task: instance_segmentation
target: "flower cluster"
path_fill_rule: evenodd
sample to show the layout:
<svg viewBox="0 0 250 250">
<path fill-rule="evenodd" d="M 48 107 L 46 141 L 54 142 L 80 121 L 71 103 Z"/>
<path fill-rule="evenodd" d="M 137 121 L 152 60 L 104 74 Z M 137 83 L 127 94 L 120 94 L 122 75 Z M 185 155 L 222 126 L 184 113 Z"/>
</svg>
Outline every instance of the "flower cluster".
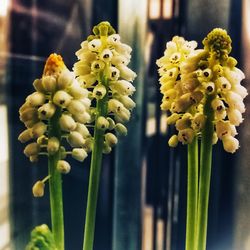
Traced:
<svg viewBox="0 0 250 250">
<path fill-rule="evenodd" d="M 43 224 L 34 228 L 31 233 L 31 239 L 29 243 L 26 247 L 25 249 L 28 250 L 42 249 L 45 250 L 57 250 L 52 232 L 50 230 L 47 225 Z"/>
<path fill-rule="evenodd" d="M 53 156 L 58 155 L 59 160 L 57 164 L 57 170 L 62 173 L 68 173 L 70 170 L 70 165 L 65 159 L 66 155 L 69 154 L 78 161 L 82 161 L 87 157 L 87 153 L 91 150 L 92 139 L 88 129 L 84 124 L 91 120 L 89 109 L 91 101 L 88 97 L 89 92 L 85 89 L 81 87 L 79 83 L 74 79 L 74 74 L 67 69 L 61 57 L 55 54 L 51 54 L 46 62 L 42 78 L 35 80 L 33 84 L 36 91 L 27 97 L 25 102 L 21 107 L 19 111 L 20 115 L 20 120 L 25 124 L 26 128 L 19 136 L 19 140 L 23 143 L 33 140 L 33 142 L 28 144 L 24 150 L 24 154 L 33 162 L 37 161 L 40 155 L 44 155 Z M 49 178 L 45 179 L 36 183 L 33 188 L 33 195 L 39 197 L 43 195 L 44 182 Z M 65 151 L 70 145 L 74 149 L 71 151 Z M 69 143 L 65 145 L 64 140 L 65 139 Z"/>
<path fill-rule="evenodd" d="M 176 146 L 180 140 L 183 144 L 192 142 L 193 138 L 201 133 L 208 116 L 204 113 L 204 107 L 208 101 L 212 111 L 211 117 L 214 123 L 214 133 L 213 144 L 217 142 L 218 138 L 222 140 L 224 148 L 227 152 L 235 153 L 239 146 L 239 141 L 233 137 L 237 134 L 236 127 L 243 121 L 242 114 L 245 110 L 243 99 L 247 96 L 247 91 L 240 83 L 244 78 L 244 73 L 236 67 L 237 62 L 234 58 L 229 56 L 231 49 L 231 40 L 226 31 L 218 28 L 210 32 L 203 41 L 204 46 L 204 50 L 194 50 L 196 43 L 186 41 L 182 38 L 174 36 L 173 41 L 167 43 L 167 48 L 163 57 L 156 62 L 160 67 L 159 72 L 161 76 L 160 81 L 163 95 L 162 110 L 170 110 L 171 114 L 167 119 L 168 124 L 175 124 L 178 134 L 171 137 L 169 141 L 169 146 Z M 186 47 L 190 48 L 187 51 Z"/>
<path fill-rule="evenodd" d="M 135 92 L 135 88 L 131 82 L 135 79 L 136 75 L 128 66 L 131 56 L 130 54 L 132 50 L 129 46 L 121 42 L 119 36 L 108 22 L 102 22 L 94 27 L 93 30 L 94 35 L 90 35 L 87 40 L 81 43 L 81 49 L 76 52 L 76 55 L 79 61 L 75 63 L 73 69 L 78 81 L 84 89 L 90 91 L 91 105 L 91 113 L 96 122 L 97 128 L 105 132 L 104 139 L 105 139 L 103 153 L 109 153 L 111 149 L 117 142 L 116 136 L 112 133 L 110 131 L 114 130 L 120 134 L 126 135 L 127 130 L 123 123 L 127 122 L 130 118 L 131 111 L 135 106 L 135 102 L 129 97 Z"/>
</svg>

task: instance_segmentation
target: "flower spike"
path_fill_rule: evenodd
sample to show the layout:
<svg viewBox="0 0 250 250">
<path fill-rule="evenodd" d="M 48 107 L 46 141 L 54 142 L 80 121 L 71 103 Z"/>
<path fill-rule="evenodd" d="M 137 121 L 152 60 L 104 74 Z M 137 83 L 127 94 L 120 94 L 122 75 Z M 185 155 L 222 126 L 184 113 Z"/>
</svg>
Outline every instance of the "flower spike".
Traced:
<svg viewBox="0 0 250 250">
<path fill-rule="evenodd" d="M 230 128 L 237 126 L 243 121 L 242 115 L 245 111 L 245 107 L 243 100 L 247 95 L 247 90 L 240 83 L 245 77 L 243 72 L 236 67 L 237 62 L 234 58 L 229 56 L 232 49 L 231 44 L 231 38 L 224 29 L 216 28 L 210 32 L 203 41 L 204 49 L 200 50 L 195 49 L 197 44 L 193 41 L 189 42 L 180 37 L 174 37 L 172 41 L 167 43 L 166 49 L 163 57 L 158 60 L 161 88 L 161 92 L 163 96 L 161 107 L 164 110 L 170 111 L 172 115 L 168 118 L 168 122 L 172 120 L 171 124 L 175 124 L 179 133 L 178 140 L 184 144 L 192 142 L 193 135 L 188 140 L 184 140 L 181 135 L 186 133 L 181 131 L 182 129 L 192 129 L 188 131 L 196 136 L 201 133 L 207 118 L 204 112 L 204 106 L 209 96 L 211 100 L 211 105 L 214 112 L 213 123 L 214 121 L 214 129 L 218 136 L 222 140 L 227 142 L 223 143 L 225 151 L 232 153 L 236 151 L 239 145 L 235 140 L 223 139 L 223 136 L 230 135 L 230 129 L 226 130 L 221 137 L 220 126 L 216 124 L 226 123 L 230 123 Z M 190 123 L 184 128 L 181 128 L 178 124 L 184 123 L 183 115 L 189 115 Z M 176 143 L 172 144 L 172 138 L 169 144 L 176 146 Z M 171 118 L 175 116 L 175 121 Z M 231 147 L 227 146 L 231 143 Z"/>
<path fill-rule="evenodd" d="M 81 43 L 81 49 L 75 53 L 79 61 L 75 63 L 73 69 L 76 76 L 83 89 L 89 90 L 89 97 L 92 99 L 90 104 L 91 116 L 90 124 L 93 122 L 94 129 L 93 140 L 88 142 L 92 145 L 92 154 L 90 172 L 87 207 L 85 225 L 83 250 L 93 250 L 95 220 L 96 206 L 102 158 L 102 154 L 109 154 L 118 142 L 115 132 L 119 135 L 127 135 L 127 129 L 124 124 L 130 120 L 131 111 L 135 106 L 135 102 L 130 98 L 136 90 L 132 83 L 136 76 L 135 72 L 131 70 L 128 66 L 131 56 L 131 47 L 121 42 L 121 39 L 109 22 L 101 22 L 93 28 L 93 34 L 89 36 L 87 40 Z M 85 156 L 79 156 L 80 151 L 74 151 L 74 157 L 81 159 Z"/>
<path fill-rule="evenodd" d="M 90 105 L 90 108 L 95 117 L 98 128 L 108 133 L 113 132 L 117 123 L 126 123 L 130 118 L 130 112 L 135 106 L 135 102 L 129 97 L 135 92 L 135 88 L 132 83 L 136 76 L 136 73 L 134 72 L 127 66 L 130 60 L 132 49 L 127 45 L 121 42 L 120 36 L 115 31 L 109 22 L 102 22 L 92 28 L 94 35 L 89 36 L 87 40 L 82 42 L 81 49 L 76 52 L 79 61 L 75 63 L 73 69 L 78 81 L 83 89 L 89 92 L 89 96 L 93 99 Z M 102 100 L 104 108 L 104 114 L 100 116 L 100 113 L 97 109 L 97 102 Z M 113 126 L 109 126 L 108 118 L 112 120 Z M 105 142 L 107 137 L 104 136 Z"/>
<path fill-rule="evenodd" d="M 171 41 L 167 43 L 164 56 L 156 62 L 159 67 L 160 82 L 161 86 L 160 89 L 163 96 L 161 107 L 164 110 L 168 111 L 170 115 L 167 120 L 168 125 L 175 125 L 178 134 L 171 136 L 168 142 L 169 146 L 176 147 L 179 141 L 183 144 L 188 144 L 187 220 L 186 241 L 186 250 L 192 250 L 194 249 L 205 250 L 206 246 L 207 222 L 212 155 L 212 145 L 216 144 L 219 138 L 222 141 L 224 150 L 230 153 L 234 153 L 239 147 L 239 142 L 235 137 L 237 134 L 236 127 L 242 123 L 243 119 L 242 115 L 245 111 L 244 99 L 248 94 L 246 88 L 241 85 L 241 81 L 245 78 L 244 73 L 236 67 L 237 63 L 236 59 L 230 56 L 232 40 L 225 30 L 217 28 L 210 32 L 203 41 L 204 49 L 199 50 L 195 49 L 197 44 L 193 41 L 186 41 L 181 37 L 174 37 Z M 198 150 L 198 139 L 201 138 L 200 152 Z M 201 154 L 198 158 L 198 152 Z"/>
<path fill-rule="evenodd" d="M 61 56 L 54 53 L 48 57 L 45 65 L 42 78 L 40 79 L 36 79 L 33 84 L 36 90 L 37 91 L 27 97 L 25 102 L 19 110 L 21 122 L 22 120 L 27 128 L 20 134 L 19 139 L 23 144 L 31 140 L 36 140 L 25 147 L 24 154 L 31 159 L 30 160 L 39 158 L 39 156 L 44 154 L 53 155 L 56 153 L 60 153 L 60 148 L 63 144 L 60 134 L 64 134 L 64 137 L 70 138 L 71 133 L 76 133 L 75 129 L 83 124 L 81 116 L 86 116 L 84 123 L 90 119 L 89 110 L 88 90 L 81 88 L 79 83 L 74 79 L 74 75 L 66 67 Z M 48 132 L 52 129 L 52 123 L 56 116 L 58 119 L 58 124 L 61 131 L 55 131 L 52 133 Z M 83 141 L 83 143 L 80 145 L 84 151 L 84 138 L 91 136 L 89 132 L 84 135 L 79 134 L 79 140 Z M 76 145 L 69 144 L 74 148 Z"/>
<path fill-rule="evenodd" d="M 89 153 L 89 143 L 86 143 L 90 136 L 87 128 L 84 123 L 89 122 L 91 118 L 89 112 L 90 100 L 88 97 L 89 92 L 81 87 L 79 83 L 75 78 L 73 73 L 69 71 L 65 65 L 61 56 L 56 54 L 51 54 L 47 60 L 44 69 L 42 77 L 34 81 L 33 85 L 36 91 L 27 97 L 25 102 L 19 110 L 21 121 L 26 125 L 26 130 L 21 133 L 18 139 L 23 143 L 33 141 L 25 147 L 24 154 L 29 158 L 31 162 L 36 162 L 40 156 L 44 155 L 48 157 L 48 167 L 49 177 L 35 183 L 32 189 L 34 197 L 42 197 L 44 194 L 45 183 L 48 178 L 49 180 L 52 229 L 57 249 L 64 250 L 64 229 L 63 214 L 62 185 L 61 174 L 65 174 L 69 173 L 71 166 L 65 159 L 67 155 L 73 154 L 69 149 L 73 148 L 74 155 L 73 158 L 82 162 L 87 156 L 87 147 Z M 79 133 L 79 127 L 84 127 L 84 133 Z M 76 158 L 75 154 L 76 147 L 79 151 Z M 68 152 L 64 148 L 69 148 Z M 47 250 L 53 248 L 43 248 Z"/>
</svg>

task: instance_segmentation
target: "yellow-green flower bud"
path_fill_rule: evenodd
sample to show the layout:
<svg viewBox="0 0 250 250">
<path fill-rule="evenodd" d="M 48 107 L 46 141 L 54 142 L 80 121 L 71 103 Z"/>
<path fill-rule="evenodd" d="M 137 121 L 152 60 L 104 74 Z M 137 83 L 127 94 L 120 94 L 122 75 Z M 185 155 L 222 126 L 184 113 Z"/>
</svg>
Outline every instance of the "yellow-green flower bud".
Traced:
<svg viewBox="0 0 250 250">
<path fill-rule="evenodd" d="M 114 35 L 110 35 L 107 39 L 107 42 L 111 45 L 116 45 L 120 43 L 120 35 L 118 34 L 112 34 Z"/>
<path fill-rule="evenodd" d="M 227 114 L 226 110 L 222 110 L 220 111 L 215 111 L 215 119 L 216 121 L 220 120 L 224 120 L 226 118 Z"/>
<path fill-rule="evenodd" d="M 40 92 L 34 92 L 34 93 L 28 96 L 26 100 L 27 100 L 29 104 L 33 107 L 37 107 L 40 106 L 44 104 L 46 99 L 44 94 Z"/>
<path fill-rule="evenodd" d="M 246 112 L 245 111 L 245 106 L 243 102 L 243 100 L 241 96 L 231 91 L 228 91 L 225 96 L 227 102 L 230 107 L 230 108 L 237 109 L 242 113 Z"/>
<path fill-rule="evenodd" d="M 130 53 L 132 52 L 132 48 L 128 45 L 123 43 L 118 43 L 115 45 L 115 49 L 118 53 L 130 58 Z"/>
<path fill-rule="evenodd" d="M 127 134 L 127 129 L 123 124 L 119 123 L 118 122 L 115 126 L 115 130 L 119 135 L 126 136 Z"/>
<path fill-rule="evenodd" d="M 199 113 L 195 114 L 195 115 L 192 121 L 192 127 L 194 130 L 201 131 L 203 128 L 205 124 L 206 118 L 204 114 Z"/>
<path fill-rule="evenodd" d="M 101 84 L 98 84 L 93 90 L 93 97 L 94 97 L 98 100 L 102 99 L 106 94 L 107 92 L 106 87 Z"/>
<path fill-rule="evenodd" d="M 44 135 L 41 136 L 37 138 L 37 143 L 40 145 L 44 145 L 48 143 L 48 138 Z"/>
<path fill-rule="evenodd" d="M 240 69 L 236 68 L 231 69 L 227 67 L 223 67 L 224 76 L 228 79 L 232 86 L 237 85 L 245 78 L 245 75 L 244 74 Z"/>
<path fill-rule="evenodd" d="M 87 89 L 82 88 L 78 82 L 76 81 L 75 80 L 69 90 L 69 94 L 73 96 L 76 99 L 80 99 L 88 97 L 88 93 L 89 93 Z"/>
<path fill-rule="evenodd" d="M 113 134 L 112 133 L 109 133 L 105 134 L 105 140 L 108 146 L 112 147 L 116 145 L 118 141 L 117 137 Z"/>
<path fill-rule="evenodd" d="M 84 138 L 88 137 L 90 134 L 88 129 L 84 124 L 78 123 L 77 124 L 75 131 L 79 132 L 82 136 Z"/>
<path fill-rule="evenodd" d="M 90 51 L 97 52 L 101 47 L 102 43 L 100 39 L 94 39 L 88 43 L 88 48 Z"/>
<path fill-rule="evenodd" d="M 27 129 L 25 130 L 19 135 L 18 139 L 21 143 L 25 143 L 33 138 L 32 137 L 32 136 L 30 132 L 31 129 Z"/>
<path fill-rule="evenodd" d="M 74 71 L 77 76 L 89 74 L 91 73 L 91 69 L 87 62 L 83 61 L 80 61 L 74 64 Z"/>
<path fill-rule="evenodd" d="M 28 157 L 32 156 L 33 155 L 37 155 L 40 151 L 40 145 L 35 142 L 28 144 L 25 148 L 24 150 L 24 154 Z"/>
<path fill-rule="evenodd" d="M 121 64 L 127 65 L 128 64 L 130 60 L 129 59 L 122 55 L 116 55 L 112 57 L 111 64 L 117 66 Z"/>
<path fill-rule="evenodd" d="M 88 74 L 86 75 L 80 75 L 77 79 L 80 83 L 81 85 L 82 83 L 83 87 L 88 88 L 92 86 L 96 81 L 97 80 L 96 75 L 92 74 Z"/>
<path fill-rule="evenodd" d="M 178 144 L 178 136 L 176 135 L 172 135 L 174 136 L 171 136 L 168 142 L 168 145 L 171 147 L 176 147 Z"/>
<path fill-rule="evenodd" d="M 92 53 L 92 52 L 85 49 L 86 48 L 82 48 L 75 53 L 78 58 L 79 59 L 83 62 L 90 62 L 96 60 L 97 55 L 95 54 L 97 53 Z"/>
<path fill-rule="evenodd" d="M 107 49 L 104 49 L 101 53 L 100 55 L 100 59 L 104 61 L 105 62 L 110 62 L 112 58 L 113 54 L 112 54 L 111 50 Z"/>
<path fill-rule="evenodd" d="M 119 96 L 119 100 L 123 103 L 124 107 L 130 110 L 134 108 L 136 105 L 134 101 L 128 96 Z"/>
<path fill-rule="evenodd" d="M 229 81 L 224 77 L 219 77 L 216 81 L 216 86 L 220 89 L 221 89 L 222 92 L 227 91 L 231 89 L 231 85 Z"/>
<path fill-rule="evenodd" d="M 195 135 L 194 131 L 190 128 L 188 128 L 186 129 L 180 130 L 178 134 L 178 139 L 181 143 L 182 141 L 182 144 L 188 144 L 192 143 L 193 139 Z"/>
<path fill-rule="evenodd" d="M 130 118 L 130 114 L 131 115 L 129 111 L 130 110 L 127 110 L 124 106 L 123 108 L 116 112 L 115 119 L 122 122 L 128 122 Z"/>
<path fill-rule="evenodd" d="M 241 85 L 240 84 L 236 84 L 238 85 L 233 86 L 233 91 L 235 92 L 242 97 L 243 100 L 248 94 L 247 89 Z"/>
<path fill-rule="evenodd" d="M 172 104 L 171 102 L 167 101 L 163 101 L 161 105 L 160 104 L 161 110 L 169 110 L 171 108 Z M 178 109 L 175 107 L 175 103 L 174 103 L 172 111 L 177 112 L 175 111 L 174 110 Z"/>
<path fill-rule="evenodd" d="M 113 119 L 109 117 L 107 117 L 107 119 L 109 123 L 109 127 L 108 128 L 109 130 L 113 130 L 114 129 L 116 124 L 115 123 Z"/>
<path fill-rule="evenodd" d="M 80 148 L 74 148 L 72 151 L 72 157 L 77 160 L 81 162 L 83 162 L 88 155 L 86 151 L 84 149 Z"/>
<path fill-rule="evenodd" d="M 91 105 L 91 100 L 88 98 L 85 98 L 78 100 L 83 104 L 86 109 L 89 109 Z"/>
<path fill-rule="evenodd" d="M 216 124 L 216 130 L 217 136 L 221 139 L 224 137 L 222 136 L 228 135 L 232 135 L 232 128 L 229 121 L 218 121 Z"/>
<path fill-rule="evenodd" d="M 68 143 L 73 147 L 82 147 L 84 145 L 85 141 L 83 137 L 79 132 L 75 131 L 71 131 L 67 139 Z"/>
<path fill-rule="evenodd" d="M 82 101 L 76 100 L 71 100 L 67 107 L 67 109 L 71 114 L 76 115 L 83 113 L 86 110 L 84 105 L 80 102 Z"/>
<path fill-rule="evenodd" d="M 124 105 L 119 101 L 115 99 L 110 99 L 108 102 L 108 111 L 111 112 L 117 113 L 118 112 L 123 108 L 124 108 Z"/>
<path fill-rule="evenodd" d="M 219 112 L 225 110 L 225 106 L 222 100 L 221 100 L 217 98 L 213 100 L 211 104 L 214 111 L 218 111 Z"/>
<path fill-rule="evenodd" d="M 207 68 L 203 70 L 202 73 L 201 77 L 200 82 L 205 81 L 210 81 L 213 76 L 212 70 L 209 68 Z"/>
<path fill-rule="evenodd" d="M 109 128 L 109 122 L 105 117 L 101 116 L 99 117 L 98 118 L 96 124 L 98 129 L 100 129 L 104 131 Z"/>
<path fill-rule="evenodd" d="M 111 82 L 110 87 L 112 91 L 116 92 L 121 95 L 131 95 L 135 92 L 135 88 L 129 81 L 123 80 L 119 80 L 117 81 Z"/>
<path fill-rule="evenodd" d="M 42 84 L 44 88 L 47 92 L 54 92 L 56 89 L 56 81 L 55 77 L 51 76 L 43 76 L 42 80 Z"/>
<path fill-rule="evenodd" d="M 101 71 L 105 68 L 105 64 L 104 62 L 100 60 L 98 60 L 94 61 L 91 65 L 91 71 L 95 73 L 97 73 Z"/>
<path fill-rule="evenodd" d="M 235 152 L 239 147 L 239 141 L 235 138 L 233 136 L 227 135 L 225 137 L 224 135 L 222 139 L 223 145 L 223 146 L 225 150 L 226 151 L 230 153 L 235 153 Z"/>
<path fill-rule="evenodd" d="M 53 102 L 57 105 L 63 107 L 67 107 L 71 101 L 72 100 L 72 96 L 70 95 L 66 92 L 62 90 L 60 90 L 56 92 L 53 98 Z"/>
<path fill-rule="evenodd" d="M 39 122 L 35 124 L 32 128 L 31 130 L 30 128 L 31 137 L 33 138 L 37 138 L 41 136 L 45 133 L 47 129 L 47 125 L 46 124 L 42 122 Z"/>
<path fill-rule="evenodd" d="M 47 148 L 48 153 L 51 155 L 55 154 L 59 149 L 60 145 L 60 143 L 58 139 L 59 138 L 53 137 L 52 137 L 48 139 L 48 143 Z"/>
<path fill-rule="evenodd" d="M 69 163 L 67 161 L 63 160 L 59 160 L 57 164 L 57 169 L 60 173 L 65 174 L 69 173 L 71 169 L 71 167 Z"/>
<path fill-rule="evenodd" d="M 177 101 L 172 104 L 171 109 L 172 112 L 176 112 L 178 113 L 186 111 L 193 103 L 193 101 L 191 99 L 191 93 L 187 93 L 183 95 L 177 100 Z"/>
<path fill-rule="evenodd" d="M 203 82 L 202 84 L 207 94 L 211 94 L 214 93 L 215 87 L 215 86 L 214 82 Z"/>
<path fill-rule="evenodd" d="M 237 64 L 238 63 L 236 59 L 232 57 L 228 57 L 227 62 L 227 66 L 231 68 L 235 67 Z"/>
<path fill-rule="evenodd" d="M 120 71 L 115 67 L 111 66 L 110 68 L 109 66 L 108 75 L 108 79 L 112 81 L 117 81 L 119 79 L 120 75 Z"/>
<path fill-rule="evenodd" d="M 73 72 L 71 72 L 67 70 L 67 71 L 62 72 L 59 76 L 58 78 L 57 87 L 59 90 L 68 88 L 69 87 L 72 85 L 74 79 L 74 75 L 71 73 Z"/>
<path fill-rule="evenodd" d="M 228 109 L 227 112 L 228 118 L 231 124 L 237 126 L 239 126 L 243 121 L 242 115 L 240 111 L 236 109 Z"/>
<path fill-rule="evenodd" d="M 63 114 L 62 115 L 59 120 L 59 123 L 62 130 L 67 132 L 72 131 L 76 128 L 76 124 L 75 120 L 69 115 Z"/>
<path fill-rule="evenodd" d="M 54 114 L 56 110 L 56 106 L 52 103 L 48 102 L 50 103 L 47 103 L 43 105 L 38 109 L 39 116 L 40 120 L 41 118 L 42 120 L 51 118 Z"/>
<path fill-rule="evenodd" d="M 190 99 L 193 104 L 197 104 L 200 103 L 204 96 L 202 92 L 200 91 L 196 91 L 192 93 L 191 94 Z"/>
<path fill-rule="evenodd" d="M 38 181 L 33 185 L 32 192 L 35 198 L 36 197 L 43 197 L 44 195 L 44 191 L 45 185 L 43 181 Z"/>
<path fill-rule="evenodd" d="M 27 128 L 31 128 L 39 121 L 38 118 L 33 118 L 32 120 L 28 120 L 24 122 L 24 123 Z"/>
<path fill-rule="evenodd" d="M 37 118 L 37 109 L 35 108 L 27 108 L 23 110 L 20 113 L 20 117 L 21 121 L 25 122 L 31 120 L 36 120 Z"/>
<path fill-rule="evenodd" d="M 93 138 L 91 137 L 89 137 L 85 139 L 85 142 L 83 147 L 86 152 L 88 153 L 92 151 L 93 145 Z"/>
<path fill-rule="evenodd" d="M 170 63 L 174 64 L 178 64 L 180 62 L 181 58 L 181 54 L 177 52 L 175 53 L 174 53 L 171 55 L 169 61 L 170 59 Z"/>
<path fill-rule="evenodd" d="M 103 147 L 103 152 L 102 150 L 103 154 L 107 154 L 111 153 L 112 149 L 105 141 Z"/>
<path fill-rule="evenodd" d="M 91 120 L 91 115 L 87 112 L 83 112 L 85 113 L 81 113 L 73 116 L 75 120 L 76 121 L 80 123 L 89 123 Z"/>
<path fill-rule="evenodd" d="M 171 116 L 167 117 L 167 124 L 170 125 L 174 124 L 178 121 L 176 120 L 179 120 L 181 116 L 179 114 L 175 113 L 174 112 Z"/>
<path fill-rule="evenodd" d="M 42 80 L 40 79 L 35 79 L 33 83 L 33 85 L 36 90 L 36 91 L 41 92 L 45 92 L 45 90 L 42 84 Z"/>
<path fill-rule="evenodd" d="M 165 101 L 173 101 L 176 97 L 177 93 L 175 89 L 171 89 L 169 90 L 164 93 L 164 96 L 162 100 Z"/>
<path fill-rule="evenodd" d="M 32 108 L 30 104 L 29 102 L 28 104 L 27 100 L 20 108 L 19 110 L 19 114 L 23 113 L 25 110 Z"/>
<path fill-rule="evenodd" d="M 217 74 L 218 77 L 221 77 L 223 74 L 223 67 L 219 64 L 215 64 L 213 67 L 213 71 L 216 75 Z"/>
<path fill-rule="evenodd" d="M 175 126 L 178 131 L 191 127 L 191 117 L 182 117 L 182 118 L 177 120 L 176 123 L 176 125 Z"/>
</svg>

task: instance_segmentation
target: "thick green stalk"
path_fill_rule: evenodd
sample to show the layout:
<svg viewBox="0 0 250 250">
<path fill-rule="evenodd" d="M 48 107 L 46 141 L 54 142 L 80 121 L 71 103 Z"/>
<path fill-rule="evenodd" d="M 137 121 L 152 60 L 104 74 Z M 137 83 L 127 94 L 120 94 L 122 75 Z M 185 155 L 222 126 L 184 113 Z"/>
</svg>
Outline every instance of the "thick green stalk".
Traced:
<svg viewBox="0 0 250 250">
<path fill-rule="evenodd" d="M 187 193 L 187 211 L 186 232 L 186 250 L 194 250 L 195 248 L 195 241 L 196 229 L 197 215 L 198 193 L 198 143 L 198 139 L 199 138 L 195 137 L 192 143 L 188 145 L 188 166 Z"/>
<path fill-rule="evenodd" d="M 212 153 L 212 141 L 214 129 L 213 122 L 214 113 L 211 106 L 212 96 L 209 96 L 204 107 L 204 113 L 207 117 L 206 122 L 202 133 L 201 149 L 200 166 L 199 189 L 198 208 L 197 234 L 197 250 L 205 250 L 206 248 L 207 229 L 208 215 L 209 196 L 210 186 L 211 173 Z"/>
<path fill-rule="evenodd" d="M 104 140 L 104 131 L 97 128 L 97 120 L 100 115 L 106 117 L 107 113 L 107 95 L 102 99 L 97 101 L 97 105 L 96 107 L 97 113 L 95 122 L 94 135 L 94 141 L 92 153 L 90 171 L 88 191 L 87 205 L 84 234 L 83 250 L 92 250 L 93 248 L 94 241 L 95 225 L 96 211 L 98 196 L 100 178 L 101 170 L 102 159 L 102 155 Z M 107 85 L 108 83 L 105 81 L 101 83 Z"/>
<path fill-rule="evenodd" d="M 60 153 L 59 151 L 53 155 L 49 155 L 48 160 L 49 173 L 50 177 L 49 182 L 50 197 L 51 219 L 52 227 L 52 231 L 56 245 L 58 250 L 64 250 L 64 226 L 63 209 L 62 186 L 62 182 L 61 173 L 56 169 L 58 160 L 60 160 Z M 61 113 L 60 108 L 57 108 L 56 112 L 49 122 L 49 138 L 53 136 L 58 138 L 60 142 L 61 136 L 61 132 L 59 124 L 59 120 Z"/>
</svg>

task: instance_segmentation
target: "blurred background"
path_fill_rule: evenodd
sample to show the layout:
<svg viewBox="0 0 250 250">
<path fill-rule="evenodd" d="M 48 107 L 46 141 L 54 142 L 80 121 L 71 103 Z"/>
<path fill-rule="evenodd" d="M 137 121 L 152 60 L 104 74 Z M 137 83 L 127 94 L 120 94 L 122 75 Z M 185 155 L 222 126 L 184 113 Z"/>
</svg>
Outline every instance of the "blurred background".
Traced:
<svg viewBox="0 0 250 250">
<path fill-rule="evenodd" d="M 0 250 L 23 250 L 29 239 L 30 231 L 34 226 L 44 223 L 50 224 L 48 188 L 43 198 L 37 199 L 33 198 L 31 190 L 35 181 L 45 176 L 47 172 L 47 164 L 45 159 L 36 164 L 31 164 L 23 153 L 23 145 L 17 141 L 18 134 L 25 128 L 19 120 L 18 110 L 28 94 L 32 92 L 32 83 L 35 78 L 41 77 L 44 63 L 49 54 L 53 52 L 61 54 L 70 69 L 76 60 L 75 52 L 90 33 L 92 26 L 103 20 L 109 21 L 120 33 L 123 41 L 134 47 L 131 68 L 139 74 L 135 83 L 137 90 L 135 97 L 137 105 L 129 125 L 129 135 L 121 139 L 119 145 L 112 154 L 104 157 L 98 206 L 95 245 L 95 250 L 183 250 L 185 239 L 186 201 L 186 147 L 181 146 L 174 150 L 170 149 L 167 144 L 171 129 L 166 127 L 166 115 L 159 110 L 161 98 L 155 61 L 162 56 L 166 42 L 176 35 L 181 35 L 188 39 L 196 39 L 201 45 L 201 41 L 212 28 L 219 27 L 227 29 L 233 41 L 233 54 L 246 74 L 244 84 L 249 90 L 250 80 L 250 0 L 125 0 L 0 0 Z M 247 98 L 245 120 L 239 131 L 241 147 L 235 155 L 225 154 L 220 143 L 214 147 L 209 214 L 207 250 L 250 250 L 250 244 L 250 109 L 249 98 Z M 63 178 L 66 242 L 66 250 L 81 250 L 89 171 L 89 161 L 80 164 L 74 161 L 72 171 Z"/>
</svg>

